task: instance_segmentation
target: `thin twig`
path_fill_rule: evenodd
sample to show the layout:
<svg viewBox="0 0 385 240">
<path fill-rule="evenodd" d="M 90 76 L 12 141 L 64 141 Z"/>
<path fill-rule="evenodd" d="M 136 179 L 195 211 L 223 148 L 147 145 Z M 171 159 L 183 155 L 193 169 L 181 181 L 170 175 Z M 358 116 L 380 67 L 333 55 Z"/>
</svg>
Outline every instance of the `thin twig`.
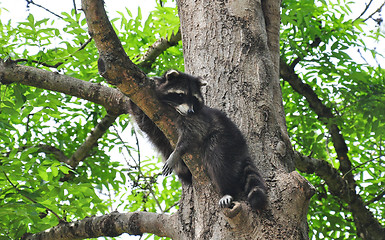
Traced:
<svg viewBox="0 0 385 240">
<path fill-rule="evenodd" d="M 370 65 L 361 52 L 359 48 L 357 51 L 358 52 L 360 56 L 364 61 L 367 65 Z"/>
<path fill-rule="evenodd" d="M 76 16 L 77 14 L 77 9 L 75 0 L 73 0 L 73 5 L 75 13 Z"/>
<path fill-rule="evenodd" d="M 51 68 L 57 68 L 61 65 L 68 61 L 69 59 L 70 58 L 74 56 L 74 54 L 82 50 L 92 41 L 92 37 L 90 37 L 86 42 L 81 45 L 78 49 L 66 57 L 65 56 L 64 60 L 57 63 L 53 65 L 36 60 L 32 60 L 26 59 L 25 58 L 13 60 L 13 62 L 17 63 L 22 62 L 26 62 L 30 61 L 39 65 L 40 65 Z"/>
<path fill-rule="evenodd" d="M 358 168 L 359 168 L 364 165 L 368 163 L 376 160 L 384 156 L 382 155 L 379 156 L 374 158 L 373 158 L 362 163 L 352 168 L 344 174 L 342 178 L 345 178 L 345 176 Z"/>
<path fill-rule="evenodd" d="M 161 206 L 152 188 L 152 183 L 148 188 L 156 203 L 156 204 L 163 214 L 164 213 L 166 212 L 164 211 L 163 211 Z"/>
<path fill-rule="evenodd" d="M 178 201 L 176 202 L 168 208 L 164 210 L 164 212 L 168 212 L 169 211 L 174 207 L 180 203 Z"/>
<path fill-rule="evenodd" d="M 11 185 L 17 192 L 17 193 L 21 195 L 30 201 L 36 204 L 38 204 L 42 206 L 49 212 L 50 212 L 56 216 L 59 222 L 66 222 L 65 220 L 61 218 L 51 209 L 47 207 L 40 203 L 39 203 L 33 199 L 21 193 L 17 186 L 13 184 L 13 183 L 9 178 L 5 172 L 3 170 L 3 173 L 7 180 Z"/>
<path fill-rule="evenodd" d="M 114 130 L 116 133 L 118 137 L 123 144 L 127 151 L 129 155 L 136 165 L 135 167 L 138 169 L 138 174 L 136 182 L 137 181 L 138 183 L 141 178 L 144 179 L 146 178 L 141 170 L 141 165 L 140 167 L 141 160 L 140 147 L 139 140 L 137 134 L 135 130 L 134 129 L 133 134 L 136 140 L 137 153 L 138 155 L 136 160 L 132 155 L 131 152 L 128 147 L 125 143 L 117 130 L 115 126 L 114 125 Z M 148 189 L 150 193 L 153 197 L 156 203 L 156 204 L 163 214 L 166 211 L 163 211 L 161 205 L 158 200 L 152 188 L 152 181 L 145 183 L 149 185 L 147 189 Z M 128 161 L 124 158 L 126 162 L 127 165 L 130 166 Z"/>
<path fill-rule="evenodd" d="M 368 17 L 363 20 L 364 22 L 371 18 L 372 16 L 378 12 L 381 12 L 381 10 L 384 6 L 385 5 L 385 1 L 384 1 L 377 10 L 371 13 Z M 353 21 L 353 23 L 362 17 L 368 9 L 371 4 L 373 1 L 374 0 L 370 0 L 370 1 L 366 6 L 362 13 Z"/>
<path fill-rule="evenodd" d="M 123 139 L 120 135 L 118 130 L 117 130 L 116 126 L 113 125 L 113 128 L 116 134 L 119 139 L 123 144 L 123 145 L 131 159 L 135 162 L 134 163 L 138 168 L 139 164 L 136 160 L 131 153 L 131 151 L 127 145 L 126 145 L 124 140 Z M 127 163 L 128 165 L 128 162 Z"/>
<path fill-rule="evenodd" d="M 375 197 L 368 201 L 367 201 L 365 205 L 367 206 L 373 203 L 382 199 L 385 194 L 385 190 L 384 190 L 381 192 Z"/>
<path fill-rule="evenodd" d="M 134 129 L 133 134 L 134 136 L 136 141 L 137 153 L 138 162 L 140 162 L 141 158 L 140 152 L 140 148 L 139 141 L 136 131 Z"/>
<path fill-rule="evenodd" d="M 353 22 L 354 22 L 362 17 L 369 8 L 371 4 L 373 1 L 374 0 L 369 0 L 371 1 L 367 4 L 366 5 L 365 9 L 363 11 Z"/>
<path fill-rule="evenodd" d="M 385 3 L 385 0 L 380 7 L 366 18 L 365 20 L 364 18 L 364 23 L 366 21 L 374 15 L 375 13 L 380 12 L 382 11 L 380 10 L 384 7 Z"/>
<path fill-rule="evenodd" d="M 27 4 L 27 8 L 29 8 L 30 3 L 31 4 L 41 8 L 50 13 L 61 19 L 63 19 L 63 17 L 57 14 L 42 6 L 36 3 L 32 0 L 26 0 Z"/>
<path fill-rule="evenodd" d="M 35 60 L 31 60 L 23 58 L 22 59 L 18 59 L 14 60 L 15 63 L 24 62 L 28 62 L 28 61 L 39 64 L 40 65 L 51 68 L 56 68 L 63 64 L 63 62 L 59 62 L 54 65 L 52 65 L 42 62 Z"/>
</svg>

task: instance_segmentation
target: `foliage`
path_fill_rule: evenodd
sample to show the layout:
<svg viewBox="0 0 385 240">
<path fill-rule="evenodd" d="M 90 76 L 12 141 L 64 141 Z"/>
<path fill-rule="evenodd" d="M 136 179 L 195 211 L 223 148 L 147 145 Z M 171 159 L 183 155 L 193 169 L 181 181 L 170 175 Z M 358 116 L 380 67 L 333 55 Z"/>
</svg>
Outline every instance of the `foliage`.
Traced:
<svg viewBox="0 0 385 240">
<path fill-rule="evenodd" d="M 170 37 L 173 33 L 177 33 L 179 28 L 179 20 L 177 17 L 177 12 L 176 8 L 157 6 L 155 10 L 151 12 L 146 21 L 142 22 L 142 16 L 140 8 L 138 10 L 138 15 L 136 18 L 132 18 L 132 14 L 126 7 L 126 13 L 118 12 L 121 18 L 112 20 L 115 22 L 119 20 L 120 22 L 120 28 L 118 31 L 119 37 L 127 53 L 136 63 L 145 51 L 155 42 L 162 37 Z M 182 71 L 184 70 L 181 41 L 178 46 L 172 47 L 165 52 L 154 62 L 152 72 L 149 74 L 158 76 L 164 73 L 165 68 L 170 69 L 177 69 Z"/>
<path fill-rule="evenodd" d="M 349 149 L 349 156 L 354 167 L 352 171 L 357 182 L 357 190 L 377 219 L 384 223 L 385 216 L 383 198 L 372 201 L 376 197 L 383 193 L 385 186 L 384 178 L 385 160 L 383 153 L 384 138 L 382 134 L 385 130 L 385 100 L 384 96 L 385 88 L 385 72 L 374 60 L 381 57 L 374 47 L 367 45 L 368 38 L 380 39 L 384 37 L 379 30 L 366 32 L 362 29 L 368 28 L 367 23 L 360 18 L 352 20 L 351 16 L 358 16 L 361 12 L 352 12 L 354 5 L 348 2 L 322 1 L 299 1 L 286 0 L 282 9 L 281 56 L 290 64 L 299 59 L 296 69 L 303 81 L 311 86 L 323 103 L 332 109 L 336 118 L 332 120 L 341 130 Z M 295 148 L 304 154 L 328 161 L 336 168 L 340 166 L 336 159 L 336 153 L 326 126 L 322 124 L 315 112 L 311 109 L 304 97 L 293 91 L 287 83 L 283 82 L 283 88 L 286 116 L 289 132 Z M 357 239 L 355 228 L 351 214 L 343 202 L 327 193 L 327 187 L 323 181 L 315 176 L 306 176 L 317 189 L 317 195 L 312 198 L 309 214 L 310 235 L 315 239 Z M 354 51 L 360 51 L 363 61 L 354 57 Z M 372 58 L 375 66 L 365 61 Z"/>
<path fill-rule="evenodd" d="M 169 178 L 158 178 L 160 172 L 158 158 L 143 156 L 139 150 L 139 138 L 127 115 L 121 116 L 105 135 L 101 138 L 85 160 L 75 170 L 62 162 L 51 152 L 42 149 L 48 146 L 60 150 L 68 159 L 85 140 L 87 136 L 106 113 L 105 109 L 93 103 L 58 93 L 18 84 L 0 85 L 0 211 L 2 217 L 0 224 L 0 239 L 16 239 L 26 232 L 35 233 L 56 225 L 61 221 L 71 221 L 81 219 L 87 216 L 104 214 L 117 209 L 131 211 L 139 210 L 152 211 L 175 211 L 176 204 L 180 197 L 180 184 L 175 177 Z M 84 15 L 73 10 L 69 13 L 63 12 L 59 23 L 46 19 L 39 19 L 31 13 L 24 22 L 0 22 L 0 58 L 5 59 L 10 58 L 18 63 L 61 73 L 87 81 L 104 83 L 97 70 L 97 50 L 92 41 L 88 43 L 89 39 Z M 147 20 L 143 21 L 140 12 L 135 19 L 127 8 L 119 19 L 113 19 L 120 38 L 131 59 L 138 59 L 158 37 L 166 37 L 172 30 L 177 31 L 179 24 L 176 15 L 176 8 L 165 8 L 159 7 L 150 14 Z M 180 45 L 168 50 L 157 59 L 153 74 L 159 74 L 169 68 L 183 69 L 183 60 Z M 163 23 L 163 19 L 174 20 L 167 27 Z M 63 179 L 70 173 L 69 179 Z"/>
</svg>

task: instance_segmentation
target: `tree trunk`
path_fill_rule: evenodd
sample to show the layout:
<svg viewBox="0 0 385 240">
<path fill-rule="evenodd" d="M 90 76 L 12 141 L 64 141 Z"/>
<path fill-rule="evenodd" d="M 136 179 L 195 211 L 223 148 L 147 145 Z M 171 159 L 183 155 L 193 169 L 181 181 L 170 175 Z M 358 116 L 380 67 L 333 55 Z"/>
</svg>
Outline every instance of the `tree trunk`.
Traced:
<svg viewBox="0 0 385 240">
<path fill-rule="evenodd" d="M 309 200 L 313 192 L 312 186 L 294 170 L 293 151 L 287 133 L 278 73 L 279 65 L 279 26 L 280 20 L 279 9 L 280 1 L 269 0 L 269 4 L 255 0 L 221 1 L 195 1 L 179 0 L 178 3 L 185 60 L 186 72 L 200 76 L 210 83 L 206 90 L 207 105 L 221 109 L 238 125 L 247 138 L 250 150 L 261 173 L 267 182 L 269 201 L 267 209 L 259 213 L 254 213 L 243 203 L 238 204 L 231 210 L 219 210 L 217 204 L 218 196 L 213 196 L 211 186 L 195 186 L 191 188 L 184 188 L 179 211 L 174 216 L 180 225 L 179 235 L 174 239 L 308 239 L 308 229 L 306 216 Z"/>
</svg>

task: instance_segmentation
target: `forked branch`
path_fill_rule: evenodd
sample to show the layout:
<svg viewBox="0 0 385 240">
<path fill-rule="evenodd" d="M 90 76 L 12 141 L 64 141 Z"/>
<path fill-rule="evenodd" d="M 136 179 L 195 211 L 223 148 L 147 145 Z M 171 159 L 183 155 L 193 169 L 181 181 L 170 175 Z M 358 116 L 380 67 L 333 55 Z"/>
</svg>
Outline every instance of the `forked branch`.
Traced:
<svg viewBox="0 0 385 240">
<path fill-rule="evenodd" d="M 352 165 L 350 160 L 348 156 L 348 148 L 346 144 L 345 140 L 337 124 L 332 121 L 336 118 L 332 111 L 332 109 L 325 105 L 312 88 L 307 84 L 302 81 L 299 76 L 295 73 L 294 68 L 290 66 L 281 58 L 280 65 L 280 75 L 284 80 L 288 82 L 293 89 L 300 94 L 305 97 L 309 105 L 318 116 L 321 122 L 329 128 L 329 131 L 332 137 L 334 148 L 337 154 L 337 157 L 340 163 L 340 171 L 345 174 L 348 181 L 350 187 L 354 190 L 355 181 L 351 172 Z"/>
</svg>

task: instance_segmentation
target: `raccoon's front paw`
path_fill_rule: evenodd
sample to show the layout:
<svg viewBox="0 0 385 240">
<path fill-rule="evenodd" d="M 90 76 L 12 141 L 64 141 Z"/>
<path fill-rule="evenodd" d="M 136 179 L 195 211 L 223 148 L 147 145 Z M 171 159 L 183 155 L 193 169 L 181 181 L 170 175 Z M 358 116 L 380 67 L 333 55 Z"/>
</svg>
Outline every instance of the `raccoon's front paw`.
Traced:
<svg viewBox="0 0 385 240">
<path fill-rule="evenodd" d="M 171 174 L 173 170 L 171 166 L 169 166 L 168 162 L 165 162 L 165 163 L 162 170 L 162 175 L 167 176 Z"/>
<path fill-rule="evenodd" d="M 233 199 L 231 195 L 225 195 L 219 200 L 219 204 L 221 208 L 231 208 Z"/>
<path fill-rule="evenodd" d="M 178 154 L 174 152 L 171 153 L 169 157 L 165 163 L 163 167 L 162 174 L 165 176 L 170 175 L 172 173 L 173 169 L 177 162 L 179 158 Z"/>
</svg>

